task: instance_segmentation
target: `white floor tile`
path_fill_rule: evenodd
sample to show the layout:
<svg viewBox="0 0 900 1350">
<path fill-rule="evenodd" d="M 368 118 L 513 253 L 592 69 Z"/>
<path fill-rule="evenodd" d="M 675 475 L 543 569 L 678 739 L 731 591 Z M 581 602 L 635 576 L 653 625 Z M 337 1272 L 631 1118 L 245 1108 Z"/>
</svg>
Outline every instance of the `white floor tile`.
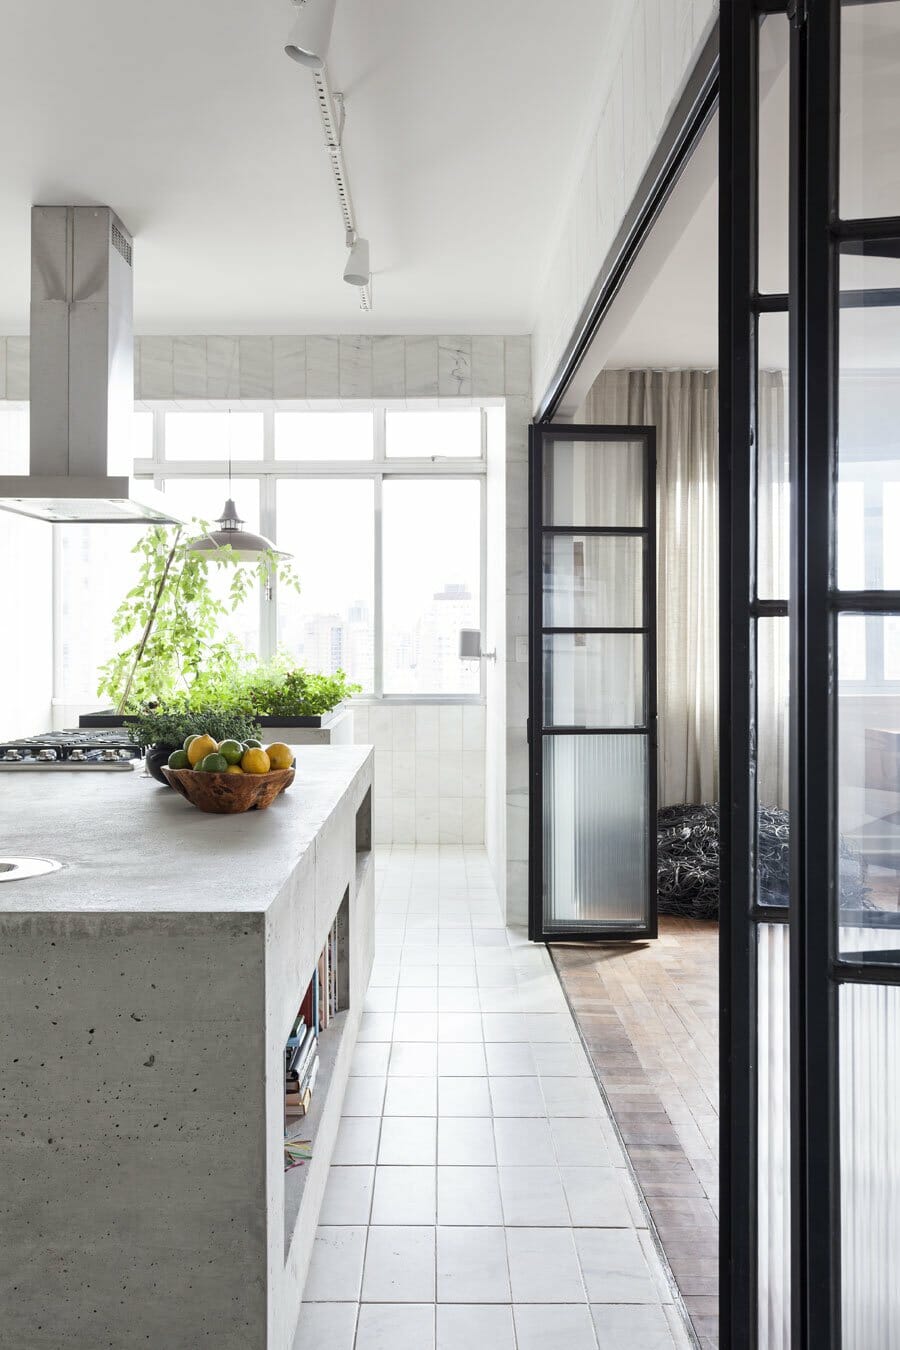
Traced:
<svg viewBox="0 0 900 1350">
<path fill-rule="evenodd" d="M 394 1041 L 391 1051 L 388 1071 L 390 1076 L 420 1076 L 433 1077 L 437 1072 L 438 1059 L 436 1042 L 410 1042 Z"/>
<path fill-rule="evenodd" d="M 357 1316 L 357 1303 L 321 1303 L 303 1302 L 292 1350 L 309 1350 L 309 1347 L 327 1346 L 329 1350 L 353 1350 Z"/>
<path fill-rule="evenodd" d="M 416 1303 L 433 1302 L 435 1297 L 435 1228 L 422 1226 L 376 1226 L 369 1229 L 362 1286 L 362 1302 L 403 1302 Z"/>
<path fill-rule="evenodd" d="M 509 1301 L 510 1290 L 504 1229 L 500 1227 L 441 1227 L 437 1228 L 437 1298 L 440 1303 L 501 1303 Z"/>
<path fill-rule="evenodd" d="M 499 1176 L 504 1222 L 507 1226 L 549 1227 L 553 1226 L 570 1227 L 571 1221 L 561 1178 L 556 1167 L 511 1167 L 499 1167 Z"/>
<path fill-rule="evenodd" d="M 547 1114 L 540 1083 L 537 1077 L 514 1076 L 499 1076 L 489 1080 L 493 1112 L 495 1116 L 530 1117 L 542 1117 Z"/>
<path fill-rule="evenodd" d="M 659 1303 L 659 1296 L 645 1261 L 639 1240 L 635 1232 L 619 1229 L 586 1228 L 574 1230 L 574 1236 L 588 1297 L 592 1303 Z"/>
<path fill-rule="evenodd" d="M 548 1076 L 541 1079 L 541 1086 L 548 1115 L 560 1117 L 605 1117 L 605 1108 L 596 1085 L 592 1079 L 568 1076 Z"/>
<path fill-rule="evenodd" d="M 671 1332 L 665 1310 L 659 1306 L 627 1304 L 593 1304 L 591 1309 L 600 1350 L 675 1350 L 677 1343 Z"/>
<path fill-rule="evenodd" d="M 633 1226 L 619 1174 L 614 1167 L 562 1167 L 560 1171 L 573 1227 L 588 1227 L 627 1228 Z"/>
<path fill-rule="evenodd" d="M 491 1098 L 486 1077 L 447 1076 L 438 1078 L 438 1111 L 441 1116 L 462 1117 L 488 1117 L 492 1114 Z"/>
<path fill-rule="evenodd" d="M 383 1077 L 387 1073 L 391 1050 L 390 1044 L 376 1042 L 358 1043 L 351 1059 L 350 1076 L 370 1076 Z"/>
<path fill-rule="evenodd" d="M 374 1168 L 370 1166 L 334 1166 L 330 1168 L 320 1215 L 320 1223 L 326 1225 L 365 1225 L 369 1223 L 373 1188 Z"/>
<path fill-rule="evenodd" d="M 490 1076 L 535 1076 L 537 1067 L 535 1049 L 528 1042 L 511 1043 L 485 1042 L 485 1051 Z"/>
<path fill-rule="evenodd" d="M 514 1303 L 585 1303 L 585 1291 L 571 1230 L 560 1228 L 523 1228 L 506 1229 L 512 1296 Z"/>
<path fill-rule="evenodd" d="M 336 1141 L 332 1156 L 332 1164 L 351 1166 L 374 1164 L 377 1157 L 381 1120 L 377 1117 L 343 1117 L 340 1122 Z"/>
<path fill-rule="evenodd" d="M 457 846 L 395 846 L 376 855 L 376 959 L 326 1191 L 294 1350 L 321 1345 L 333 1350 L 515 1350 L 683 1350 L 688 1345 L 624 1158 L 546 950 L 529 943 L 523 929 L 504 929 L 484 852 Z"/>
<path fill-rule="evenodd" d="M 437 1081 L 434 1077 L 393 1075 L 388 1079 L 386 1096 L 384 1100 L 384 1113 L 385 1117 L 396 1116 L 432 1116 L 437 1114 Z"/>
<path fill-rule="evenodd" d="M 512 1118 L 495 1118 L 494 1125 L 498 1164 L 502 1166 L 548 1166 L 554 1162 L 554 1154 L 549 1127 L 545 1119 Z"/>
<path fill-rule="evenodd" d="M 375 1170 L 374 1191 L 370 1223 L 380 1225 L 434 1225 L 436 1221 L 436 1168 L 428 1166 L 380 1166 Z"/>
<path fill-rule="evenodd" d="M 485 1046 L 479 1042 L 464 1043 L 442 1042 L 438 1046 L 438 1071 L 441 1076 L 484 1076 L 487 1072 L 485 1053 Z"/>
<path fill-rule="evenodd" d="M 436 1160 L 436 1119 L 432 1117 L 385 1117 L 382 1123 L 380 1144 L 378 1151 L 378 1165 L 383 1166 L 433 1165 Z"/>
<path fill-rule="evenodd" d="M 304 1292 L 304 1301 L 356 1302 L 359 1298 L 367 1236 L 366 1226 L 322 1226 L 317 1229 Z"/>
<path fill-rule="evenodd" d="M 435 1311 L 433 1304 L 401 1304 L 378 1303 L 374 1304 L 363 1304 L 360 1309 L 355 1350 L 433 1350 Z"/>
<path fill-rule="evenodd" d="M 490 1119 L 441 1117 L 438 1123 L 438 1161 L 440 1165 L 490 1166 L 496 1162 L 496 1156 L 492 1123 Z"/>
<path fill-rule="evenodd" d="M 380 1116 L 384 1105 L 385 1079 L 372 1076 L 354 1077 L 349 1080 L 345 1094 L 343 1108 L 343 1116 Z"/>
<path fill-rule="evenodd" d="M 514 1308 L 515 1325 L 518 1350 L 548 1350 L 552 1345 L 568 1350 L 598 1350 L 590 1309 L 586 1305 L 520 1304 Z"/>
<path fill-rule="evenodd" d="M 515 1350 L 515 1336 L 511 1306 L 482 1304 L 478 1305 L 450 1304 L 438 1304 L 436 1323 L 436 1350 L 473 1350 L 477 1347 L 485 1347 L 491 1350 Z M 551 1350 L 548 1343 L 542 1350 Z"/>
<path fill-rule="evenodd" d="M 438 1223 L 444 1225 L 463 1226 L 486 1225 L 502 1225 L 503 1219 L 497 1168 L 485 1166 L 439 1166 L 437 1170 L 437 1185 Z"/>
</svg>

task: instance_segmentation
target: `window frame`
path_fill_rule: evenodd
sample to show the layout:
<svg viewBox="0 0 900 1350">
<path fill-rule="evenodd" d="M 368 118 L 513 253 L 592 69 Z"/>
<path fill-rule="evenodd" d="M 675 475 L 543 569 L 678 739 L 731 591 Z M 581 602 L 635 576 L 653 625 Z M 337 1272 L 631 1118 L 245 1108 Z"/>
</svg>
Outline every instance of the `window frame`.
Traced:
<svg viewBox="0 0 900 1350">
<path fill-rule="evenodd" d="M 486 499 L 488 430 L 487 409 L 506 406 L 504 398 L 446 400 L 330 400 L 314 401 L 210 400 L 195 408 L 176 400 L 147 400 L 136 403 L 136 411 L 153 414 L 152 459 L 134 460 L 134 477 L 152 482 L 155 488 L 163 491 L 166 478 L 216 479 L 228 474 L 228 460 L 167 460 L 165 452 L 165 415 L 171 412 L 200 414 L 225 411 L 260 411 L 263 415 L 263 459 L 233 460 L 231 467 L 233 480 L 254 479 L 260 484 L 260 533 L 277 541 L 277 481 L 310 479 L 341 481 L 364 478 L 374 483 L 373 575 L 373 637 L 374 659 L 373 688 L 357 696 L 357 701 L 384 704 L 484 704 L 486 697 L 486 661 L 480 661 L 478 693 L 384 693 L 383 486 L 386 479 L 474 480 L 480 484 L 479 628 L 485 635 L 487 618 L 487 520 Z M 368 410 L 373 412 L 374 447 L 372 459 L 336 460 L 294 460 L 275 457 L 275 417 L 278 412 L 356 412 Z M 470 406 L 481 411 L 481 444 L 478 458 L 430 456 L 418 458 L 388 457 L 386 453 L 386 415 L 388 410 L 439 411 Z M 260 585 L 260 659 L 269 660 L 277 650 L 278 612 L 278 581 L 273 578 L 267 586 Z"/>
</svg>

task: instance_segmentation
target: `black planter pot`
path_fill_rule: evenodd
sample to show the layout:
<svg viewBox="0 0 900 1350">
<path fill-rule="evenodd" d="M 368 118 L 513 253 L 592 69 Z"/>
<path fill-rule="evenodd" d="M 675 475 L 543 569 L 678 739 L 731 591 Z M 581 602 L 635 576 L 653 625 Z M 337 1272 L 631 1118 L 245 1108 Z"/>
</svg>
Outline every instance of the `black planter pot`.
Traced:
<svg viewBox="0 0 900 1350">
<path fill-rule="evenodd" d="M 151 776 L 163 786 L 170 788 L 170 784 L 165 779 L 161 771 L 162 766 L 166 765 L 171 754 L 180 747 L 165 745 L 155 745 L 146 749 L 145 758 L 146 766 Z"/>
</svg>

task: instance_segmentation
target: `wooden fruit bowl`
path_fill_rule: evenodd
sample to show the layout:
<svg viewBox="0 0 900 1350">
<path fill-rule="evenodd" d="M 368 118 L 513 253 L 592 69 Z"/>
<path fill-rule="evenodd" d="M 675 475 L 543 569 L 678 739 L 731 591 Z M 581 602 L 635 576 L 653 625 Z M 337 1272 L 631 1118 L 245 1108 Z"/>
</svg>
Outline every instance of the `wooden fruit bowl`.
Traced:
<svg viewBox="0 0 900 1350">
<path fill-rule="evenodd" d="M 240 813 L 255 809 L 262 810 L 270 806 L 277 796 L 294 781 L 295 768 L 271 771 L 265 775 L 216 773 L 191 770 L 174 770 L 162 765 L 161 771 L 168 783 L 188 801 L 204 812 L 222 814 Z"/>
</svg>

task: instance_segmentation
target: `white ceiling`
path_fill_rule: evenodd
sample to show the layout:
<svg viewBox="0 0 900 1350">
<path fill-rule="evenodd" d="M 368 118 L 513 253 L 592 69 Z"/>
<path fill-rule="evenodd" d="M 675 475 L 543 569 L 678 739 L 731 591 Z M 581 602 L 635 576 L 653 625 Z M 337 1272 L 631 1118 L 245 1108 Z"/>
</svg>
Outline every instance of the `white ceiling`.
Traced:
<svg viewBox="0 0 900 1350">
<path fill-rule="evenodd" d="M 718 364 L 718 214 L 717 121 L 715 117 L 673 192 L 600 331 L 582 375 L 567 398 L 567 412 L 574 416 L 592 379 L 601 368 L 715 368 Z M 900 102 L 896 73 L 900 50 L 900 7 L 874 5 L 842 10 L 845 40 L 842 91 L 842 210 L 846 216 L 888 214 L 900 211 L 900 153 L 896 131 Z M 789 182 L 788 137 L 789 112 L 788 23 L 783 16 L 770 16 L 763 25 L 760 55 L 760 290 L 767 292 L 786 292 Z M 895 371 L 900 365 L 896 308 L 854 308 L 840 311 L 840 358 L 842 370 Z M 900 286 L 900 260 L 844 256 L 839 274 L 842 287 Z M 786 369 L 788 361 L 788 327 L 786 314 L 766 314 L 759 321 L 759 357 L 763 368 Z"/>
<path fill-rule="evenodd" d="M 376 309 L 370 317 L 359 312 L 357 293 L 343 282 L 344 240 L 309 74 L 281 51 L 294 14 L 289 0 L 157 0 L 114 5 L 105 0 L 0 0 L 0 111 L 4 128 L 0 205 L 0 333 L 27 332 L 29 206 L 34 202 L 101 202 L 113 206 L 136 237 L 135 326 L 140 333 L 350 331 L 530 331 L 536 287 L 586 142 L 587 125 L 613 54 L 624 0 L 381 0 L 339 0 L 329 63 L 332 84 L 348 98 L 345 149 L 361 231 L 371 239 Z"/>
</svg>

